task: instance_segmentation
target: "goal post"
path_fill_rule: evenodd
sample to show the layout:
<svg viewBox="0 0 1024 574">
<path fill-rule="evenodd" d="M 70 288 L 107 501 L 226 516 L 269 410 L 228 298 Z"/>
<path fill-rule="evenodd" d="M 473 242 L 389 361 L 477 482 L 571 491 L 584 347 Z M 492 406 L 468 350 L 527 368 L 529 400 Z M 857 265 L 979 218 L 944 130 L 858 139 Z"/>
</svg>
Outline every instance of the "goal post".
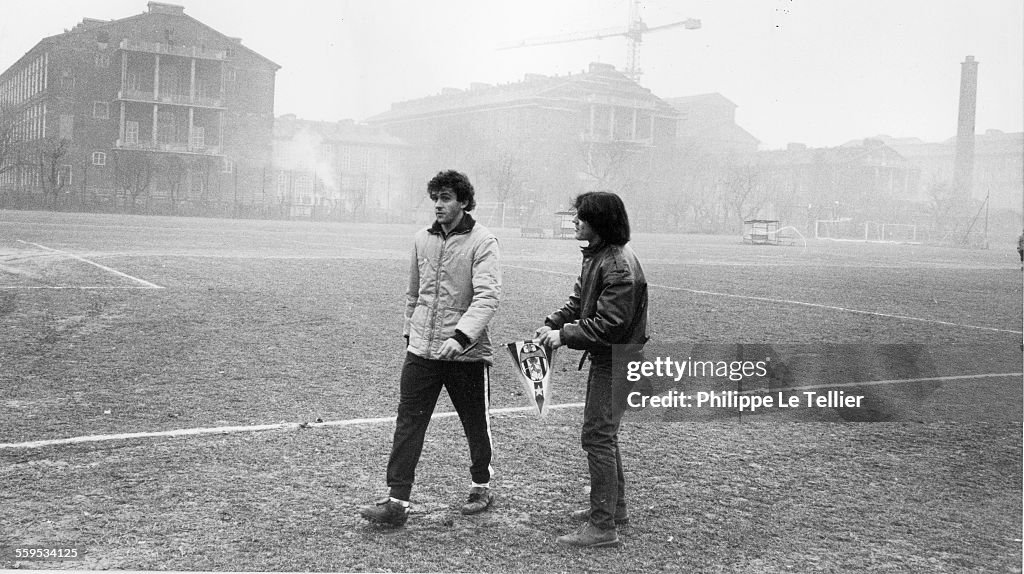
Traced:
<svg viewBox="0 0 1024 574">
<path fill-rule="evenodd" d="M 816 220 L 814 225 L 815 239 L 850 240 L 856 240 L 863 239 L 863 234 L 858 226 L 849 218 L 840 218 L 842 219 L 822 220 Z"/>
<path fill-rule="evenodd" d="M 911 224 L 866 222 L 864 226 L 864 240 L 870 242 L 914 243 L 918 241 L 917 225 Z"/>
<path fill-rule="evenodd" d="M 475 207 L 473 215 L 476 220 L 487 227 L 504 228 L 506 221 L 506 204 L 503 202 L 478 202 Z"/>
</svg>

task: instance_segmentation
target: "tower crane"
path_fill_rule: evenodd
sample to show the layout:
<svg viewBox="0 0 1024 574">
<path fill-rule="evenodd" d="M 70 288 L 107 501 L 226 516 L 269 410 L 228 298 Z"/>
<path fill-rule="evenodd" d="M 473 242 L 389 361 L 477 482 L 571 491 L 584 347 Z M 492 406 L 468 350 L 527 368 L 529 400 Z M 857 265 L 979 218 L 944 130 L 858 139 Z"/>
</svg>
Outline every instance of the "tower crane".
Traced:
<svg viewBox="0 0 1024 574">
<path fill-rule="evenodd" d="M 648 26 L 641 17 L 641 0 L 632 0 L 630 4 L 629 19 L 626 28 L 616 27 L 537 38 L 528 39 L 515 43 L 502 45 L 498 49 L 508 49 L 565 43 L 622 36 L 626 37 L 628 41 L 627 52 L 627 61 L 625 75 L 637 82 L 642 74 L 639 64 L 639 50 L 644 34 L 682 26 L 686 29 L 692 30 L 701 28 L 701 20 L 692 18 L 655 26 Z"/>
</svg>

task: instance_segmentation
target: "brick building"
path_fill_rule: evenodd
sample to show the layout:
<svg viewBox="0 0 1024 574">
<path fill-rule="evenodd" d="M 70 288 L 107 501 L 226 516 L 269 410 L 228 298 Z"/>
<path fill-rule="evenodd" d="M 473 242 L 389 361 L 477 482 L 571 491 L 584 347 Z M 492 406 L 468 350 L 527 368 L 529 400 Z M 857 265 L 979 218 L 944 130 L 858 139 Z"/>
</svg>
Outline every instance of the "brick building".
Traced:
<svg viewBox="0 0 1024 574">
<path fill-rule="evenodd" d="M 991 129 L 974 136 L 974 163 L 972 171 L 972 199 L 979 202 L 989 198 L 992 208 L 1009 210 L 1019 213 L 1024 209 L 1024 132 L 1008 133 Z M 915 138 L 896 139 L 879 136 L 919 170 L 919 180 L 915 190 L 915 196 L 918 201 L 927 202 L 933 199 L 931 195 L 935 187 L 944 184 L 952 185 L 954 177 L 956 137 L 939 143 L 927 143 Z"/>
<path fill-rule="evenodd" d="M 881 140 L 868 138 L 841 146 L 828 148 L 809 148 L 801 144 L 790 144 L 786 150 L 760 151 L 754 161 L 759 174 L 759 184 L 774 208 L 770 215 L 810 230 L 814 221 L 847 218 L 861 222 L 868 221 L 896 222 L 909 203 L 913 201 L 917 172 L 909 162 Z"/>
<path fill-rule="evenodd" d="M 280 66 L 225 35 L 185 14 L 182 6 L 150 1 L 142 14 L 109 21 L 86 18 L 71 30 L 43 39 L 0 76 L 0 116 L 12 143 L 1 159 L 0 202 L 17 206 L 62 205 L 70 208 L 207 214 L 234 213 L 255 208 L 269 178 L 272 142 L 275 75 Z"/>
</svg>

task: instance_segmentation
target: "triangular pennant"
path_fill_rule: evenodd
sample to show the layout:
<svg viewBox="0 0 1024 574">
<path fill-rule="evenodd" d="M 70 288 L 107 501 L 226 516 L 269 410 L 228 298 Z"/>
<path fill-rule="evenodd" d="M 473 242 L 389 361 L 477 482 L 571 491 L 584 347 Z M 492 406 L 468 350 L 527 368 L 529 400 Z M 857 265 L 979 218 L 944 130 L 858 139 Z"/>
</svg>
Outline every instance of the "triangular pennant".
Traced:
<svg viewBox="0 0 1024 574">
<path fill-rule="evenodd" d="M 512 357 L 517 375 L 524 386 L 531 405 L 536 408 L 538 415 L 545 415 L 551 403 L 551 391 L 550 387 L 551 369 L 554 354 L 554 350 L 537 344 L 530 340 L 507 343 L 507 349 Z"/>
</svg>

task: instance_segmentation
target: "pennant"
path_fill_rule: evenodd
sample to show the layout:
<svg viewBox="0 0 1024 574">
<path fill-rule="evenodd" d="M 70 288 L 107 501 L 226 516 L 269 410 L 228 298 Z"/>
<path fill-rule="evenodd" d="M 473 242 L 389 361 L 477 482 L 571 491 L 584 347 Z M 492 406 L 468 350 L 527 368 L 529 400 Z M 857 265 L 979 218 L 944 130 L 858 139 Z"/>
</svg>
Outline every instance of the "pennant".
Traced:
<svg viewBox="0 0 1024 574">
<path fill-rule="evenodd" d="M 550 380 L 554 351 L 530 341 L 530 340 L 508 343 L 507 348 L 516 367 L 516 372 L 520 380 L 524 384 L 530 404 L 536 408 L 538 415 L 545 415 L 551 402 Z"/>
</svg>

